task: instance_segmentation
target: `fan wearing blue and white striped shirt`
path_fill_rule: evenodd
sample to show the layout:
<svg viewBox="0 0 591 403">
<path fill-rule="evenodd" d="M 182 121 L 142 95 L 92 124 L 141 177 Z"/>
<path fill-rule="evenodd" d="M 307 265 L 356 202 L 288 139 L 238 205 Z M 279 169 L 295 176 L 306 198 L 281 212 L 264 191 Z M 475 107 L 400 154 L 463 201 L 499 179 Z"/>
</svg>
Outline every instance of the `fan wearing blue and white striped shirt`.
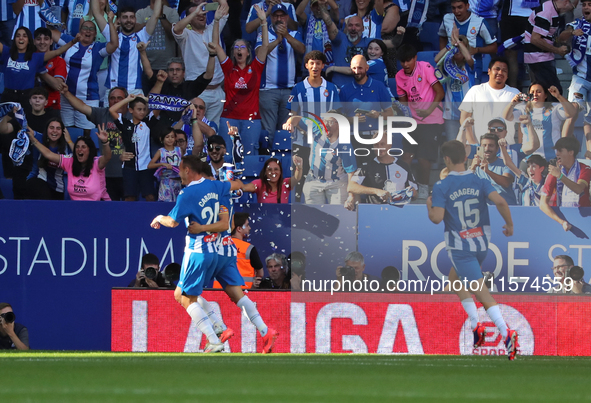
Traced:
<svg viewBox="0 0 591 403">
<path fill-rule="evenodd" d="M 12 6 L 16 0 L 0 0 L 0 42 L 6 46 L 10 46 L 16 21 L 16 16 L 13 10 Z"/>
<path fill-rule="evenodd" d="M 269 41 L 266 64 L 261 79 L 259 100 L 262 128 L 268 131 L 271 142 L 276 130 L 281 129 L 282 125 L 288 118 L 287 101 L 295 83 L 296 67 L 295 53 L 302 54 L 306 51 L 300 32 L 287 30 L 287 22 L 289 18 L 287 7 L 281 3 L 272 7 L 271 20 L 272 25 L 268 28 Z M 259 34 L 255 49 L 262 45 L 262 34 Z"/>
<path fill-rule="evenodd" d="M 157 23 L 162 11 L 162 0 L 155 0 L 154 8 L 154 12 L 144 28 L 138 32 L 135 32 L 136 20 L 135 10 L 131 7 L 122 7 L 119 11 L 118 17 L 121 27 L 121 32 L 119 32 L 119 47 L 111 56 L 109 69 L 109 73 L 106 86 L 110 88 L 119 86 L 127 89 L 130 94 L 142 94 L 142 75 L 143 69 L 140 58 L 140 54 L 137 45 L 141 42 L 147 43 L 154 32 Z M 97 22 L 100 18 L 104 18 L 99 6 L 98 0 L 92 0 L 91 6 Z"/>
</svg>

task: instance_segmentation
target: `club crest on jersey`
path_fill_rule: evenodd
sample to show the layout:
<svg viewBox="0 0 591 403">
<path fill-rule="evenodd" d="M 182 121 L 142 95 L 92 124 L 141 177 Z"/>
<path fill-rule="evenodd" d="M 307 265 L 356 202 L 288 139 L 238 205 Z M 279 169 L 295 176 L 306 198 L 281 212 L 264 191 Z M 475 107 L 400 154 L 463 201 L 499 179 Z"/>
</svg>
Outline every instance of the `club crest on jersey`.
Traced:
<svg viewBox="0 0 591 403">
<path fill-rule="evenodd" d="M 248 74 L 252 74 L 252 69 L 253 68 L 249 67 L 248 72 Z"/>
<path fill-rule="evenodd" d="M 46 67 L 48 69 L 54 68 L 53 67 L 53 63 L 49 63 Z"/>
<path fill-rule="evenodd" d="M 247 84 L 244 79 L 243 77 L 240 77 L 238 81 L 236 82 L 235 87 L 237 89 L 248 89 Z"/>
<path fill-rule="evenodd" d="M 400 171 L 396 171 L 395 176 L 397 178 L 401 178 L 401 174 Z"/>
<path fill-rule="evenodd" d="M 326 89 L 325 88 L 324 95 L 326 97 L 330 96 L 329 95 L 329 91 Z"/>
<path fill-rule="evenodd" d="M 552 110 L 550 109 L 546 109 L 544 112 L 544 116 L 548 117 L 549 116 L 552 114 Z"/>
<path fill-rule="evenodd" d="M 476 35 L 476 31 L 475 27 L 472 27 L 470 31 L 470 33 L 474 35 L 475 33 Z"/>
</svg>

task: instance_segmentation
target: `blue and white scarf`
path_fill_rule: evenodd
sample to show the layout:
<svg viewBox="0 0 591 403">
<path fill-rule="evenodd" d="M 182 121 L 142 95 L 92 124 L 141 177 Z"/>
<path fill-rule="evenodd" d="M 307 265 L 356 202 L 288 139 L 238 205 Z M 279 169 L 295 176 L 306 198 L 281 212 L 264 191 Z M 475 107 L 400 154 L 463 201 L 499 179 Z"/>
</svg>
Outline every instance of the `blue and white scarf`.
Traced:
<svg viewBox="0 0 591 403">
<path fill-rule="evenodd" d="M 580 195 L 572 191 L 572 190 L 565 186 L 563 182 L 559 180 L 557 180 L 556 190 L 557 194 L 557 206 L 568 207 L 579 207 Z M 581 168 L 579 162 L 575 160 L 573 165 L 567 174 L 564 166 L 561 167 L 561 172 L 569 179 L 575 183 L 577 183 L 580 174 Z"/>
<path fill-rule="evenodd" d="M 116 5 L 113 1 L 109 0 L 109 7 L 112 12 L 116 15 L 118 10 L 117 3 Z"/>
<path fill-rule="evenodd" d="M 506 49 L 510 49 L 519 45 L 523 44 L 523 43 L 525 39 L 525 34 L 523 34 L 516 37 L 511 38 L 502 43 L 498 48 L 497 53 L 498 55 L 502 55 Z"/>
<path fill-rule="evenodd" d="M 540 6 L 540 1 L 538 0 L 523 0 L 520 7 L 528 9 L 527 8 L 531 9 L 536 8 Z"/>
<path fill-rule="evenodd" d="M 8 102 L 0 104 L 0 120 L 9 113 L 13 111 L 14 107 L 18 107 L 15 117 L 16 121 L 20 124 L 21 128 L 17 134 L 17 138 L 13 140 L 9 151 L 9 155 L 15 166 L 21 166 L 26 155 L 30 153 L 29 148 L 29 138 L 27 132 L 27 123 L 24 111 L 19 103 Z"/>
<path fill-rule="evenodd" d="M 44 21 L 46 25 L 57 28 L 62 29 L 63 25 L 59 19 L 54 15 L 50 7 L 54 5 L 49 2 L 45 0 L 38 13 L 42 21 Z"/>
<path fill-rule="evenodd" d="M 440 81 L 447 81 L 447 78 L 454 80 L 459 80 L 462 84 L 466 83 L 469 79 L 468 74 L 462 69 L 457 65 L 453 59 L 454 55 L 460 51 L 458 47 L 453 46 L 444 56 L 440 61 L 437 66 L 441 69 L 446 73 L 447 77 Z"/>
<path fill-rule="evenodd" d="M 542 177 L 542 179 L 538 185 L 537 185 L 530 179 L 522 189 L 523 201 L 522 205 L 527 206 L 539 206 L 541 198 L 541 191 L 544 185 L 545 181 L 545 177 Z"/>
<path fill-rule="evenodd" d="M 420 28 L 425 21 L 427 17 L 427 12 L 429 5 L 429 0 L 413 0 L 409 12 L 408 18 L 407 27 L 412 28 Z"/>
<path fill-rule="evenodd" d="M 319 23 L 321 27 L 322 31 L 322 39 L 323 47 L 322 51 L 325 55 L 327 60 L 327 65 L 333 63 L 333 59 L 332 44 L 329 38 L 326 25 L 322 19 L 316 19 L 313 13 L 310 13 L 308 18 L 305 44 L 307 53 L 313 50 L 312 48 L 315 32 L 315 28 L 317 23 Z"/>
<path fill-rule="evenodd" d="M 591 31 L 591 24 L 582 18 L 581 18 L 574 21 L 572 25 L 568 25 L 573 27 L 573 30 L 582 29 L 585 35 L 579 36 L 573 36 L 571 46 L 572 50 L 566 57 L 571 67 L 571 68 L 575 69 L 577 65 L 581 63 L 584 58 L 587 51 L 588 38 Z"/>
<path fill-rule="evenodd" d="M 177 97 L 150 93 L 148 105 L 149 109 L 154 110 L 164 110 L 176 112 L 184 111 L 186 107 L 192 103 L 184 99 Z"/>
<path fill-rule="evenodd" d="M 406 188 L 391 194 L 391 198 L 389 204 L 394 206 L 401 207 L 407 204 L 411 201 L 413 193 L 413 188 L 414 187 L 410 186 Z"/>
</svg>

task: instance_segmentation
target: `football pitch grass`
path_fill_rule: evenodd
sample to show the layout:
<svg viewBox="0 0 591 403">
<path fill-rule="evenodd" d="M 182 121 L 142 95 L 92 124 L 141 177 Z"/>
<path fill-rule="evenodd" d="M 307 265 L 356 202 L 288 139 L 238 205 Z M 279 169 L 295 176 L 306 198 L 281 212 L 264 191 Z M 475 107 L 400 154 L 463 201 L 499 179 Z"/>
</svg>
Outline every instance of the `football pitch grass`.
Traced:
<svg viewBox="0 0 591 403">
<path fill-rule="evenodd" d="M 511 363 L 504 357 L 456 356 L 360 355 L 230 354 L 172 354 L 150 353 L 58 352 L 0 352 L 0 398 L 2 402 L 255 402 L 388 402 L 392 401 L 467 402 L 481 401 L 526 402 L 570 402 L 591 400 L 589 384 L 591 357 L 519 357 Z"/>
</svg>

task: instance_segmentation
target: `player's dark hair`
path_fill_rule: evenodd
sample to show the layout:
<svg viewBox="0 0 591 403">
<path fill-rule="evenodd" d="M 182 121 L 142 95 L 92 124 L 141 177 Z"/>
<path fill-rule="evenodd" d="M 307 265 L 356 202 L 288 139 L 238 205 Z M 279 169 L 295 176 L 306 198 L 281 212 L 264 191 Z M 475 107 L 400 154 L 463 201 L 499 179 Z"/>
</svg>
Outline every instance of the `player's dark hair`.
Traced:
<svg viewBox="0 0 591 403">
<path fill-rule="evenodd" d="M 572 258 L 570 256 L 566 255 L 558 255 L 554 257 L 554 260 L 560 259 L 564 260 L 566 264 L 570 266 L 574 266 L 574 262 Z"/>
<path fill-rule="evenodd" d="M 34 32 L 34 38 L 36 38 L 41 35 L 48 36 L 46 37 L 52 38 L 52 34 L 51 30 L 46 27 L 38 27 Z"/>
<path fill-rule="evenodd" d="M 5 303 L 4 302 L 0 303 L 0 310 L 4 309 L 8 307 L 13 308 L 9 303 Z"/>
<path fill-rule="evenodd" d="M 527 164 L 535 164 L 543 168 L 545 168 L 549 165 L 546 159 L 540 155 L 536 154 L 533 154 L 526 160 Z"/>
<path fill-rule="evenodd" d="M 168 126 L 169 127 L 164 127 L 160 128 L 160 132 L 158 133 L 158 137 L 161 143 L 164 145 L 164 140 L 167 135 L 171 133 L 175 134 L 175 138 L 176 136 L 175 128 L 174 130 L 172 127 Z"/>
<path fill-rule="evenodd" d="M 236 232 L 236 229 L 243 226 L 249 219 L 249 213 L 245 212 L 238 212 L 234 214 L 233 219 L 233 228 L 231 233 L 233 236 Z"/>
<path fill-rule="evenodd" d="M 327 62 L 326 56 L 323 52 L 316 50 L 312 50 L 305 55 L 304 60 L 304 64 L 305 64 L 310 60 L 316 60 L 320 61 L 324 64 L 328 63 Z"/>
<path fill-rule="evenodd" d="M 155 254 L 151 253 L 148 253 L 142 257 L 141 265 L 142 267 L 147 266 L 152 266 L 159 267 L 160 263 L 159 259 L 158 258 Z"/>
<path fill-rule="evenodd" d="M 113 91 L 118 90 L 124 91 L 123 92 L 125 97 L 129 96 L 128 95 L 128 92 L 126 88 L 124 87 L 118 86 L 110 89 L 108 93 L 108 97 L 109 99 Z"/>
<path fill-rule="evenodd" d="M 574 151 L 573 155 L 576 157 L 580 149 L 580 145 L 578 140 L 574 137 L 563 137 L 556 141 L 556 142 L 553 148 L 554 149 L 556 150 L 565 149 L 568 151 Z"/>
<path fill-rule="evenodd" d="M 281 163 L 278 159 L 274 158 L 269 158 L 265 163 L 260 172 L 259 177 L 261 180 L 262 185 L 264 189 L 267 193 L 271 193 L 272 189 L 269 183 L 269 178 L 266 172 L 268 167 L 271 162 L 275 162 L 279 165 L 280 173 L 279 179 L 277 185 L 277 204 L 281 203 L 281 198 L 283 179 L 283 171 Z"/>
<path fill-rule="evenodd" d="M 147 106 L 148 104 L 148 103 L 144 98 L 140 97 L 136 97 L 129 103 L 129 107 L 130 109 L 134 109 L 134 108 L 137 103 L 141 103 Z"/>
<path fill-rule="evenodd" d="M 508 72 L 510 76 L 510 70 L 508 61 L 505 57 L 501 56 L 493 56 L 490 61 L 488 67 L 489 70 L 493 68 L 494 64 L 498 62 L 503 63 L 507 66 Z"/>
<path fill-rule="evenodd" d="M 452 164 L 459 164 L 464 162 L 466 157 L 466 152 L 464 144 L 457 140 L 453 140 L 444 143 L 441 147 L 441 151 L 443 156 L 447 156 L 451 160 Z"/>
<path fill-rule="evenodd" d="M 181 129 L 175 129 L 173 130 L 176 136 L 181 135 L 183 135 L 186 142 L 187 140 L 188 142 L 188 137 L 186 133 Z"/>
<path fill-rule="evenodd" d="M 205 163 L 200 159 L 198 155 L 194 155 L 190 154 L 192 155 L 187 155 L 182 157 L 181 162 L 184 166 L 186 166 L 195 173 L 205 176 L 211 176 L 211 169 L 209 164 Z"/>
<path fill-rule="evenodd" d="M 417 54 L 417 52 L 416 48 L 409 44 L 404 44 L 398 49 L 397 53 L 397 57 L 400 62 L 407 62 L 414 58 Z"/>
<path fill-rule="evenodd" d="M 64 133 L 65 126 L 60 117 L 55 117 L 48 120 L 46 126 L 45 131 L 42 138 L 42 144 L 48 148 L 49 148 L 50 141 L 48 135 L 48 128 L 51 123 L 56 122 L 60 123 L 61 129 L 61 135 L 57 141 L 57 153 L 62 155 L 66 154 L 67 143 L 65 138 Z M 48 164 L 48 160 L 41 154 L 38 161 L 38 167 L 45 169 Z"/>
<path fill-rule="evenodd" d="M 13 39 L 20 30 L 24 31 L 28 38 L 28 43 L 25 51 L 24 58 L 25 61 L 30 61 L 34 52 L 36 51 L 32 34 L 28 28 L 21 26 L 15 32 Z M 19 52 L 16 46 L 16 41 L 14 38 L 10 49 L 10 58 L 14 61 L 18 61 Z"/>
<path fill-rule="evenodd" d="M 135 14 L 136 11 L 134 7 L 129 5 L 127 5 L 120 8 L 119 7 L 118 14 L 118 18 L 120 18 L 122 14 L 127 12 L 131 12 Z"/>
<path fill-rule="evenodd" d="M 450 4 L 460 2 L 462 2 L 466 4 L 469 4 L 469 1 L 467 0 L 451 0 L 450 3 Z"/>
<path fill-rule="evenodd" d="M 390 57 L 388 57 L 388 49 L 385 43 L 380 39 L 372 39 L 368 44 L 368 45 L 365 51 L 365 56 L 367 61 L 370 61 L 369 55 L 367 50 L 370 44 L 375 43 L 381 48 L 383 54 L 382 55 L 382 59 L 388 70 L 389 71 L 391 71 L 391 64 Z"/>
<path fill-rule="evenodd" d="M 39 86 L 37 87 L 33 87 L 28 93 L 29 100 L 32 96 L 36 95 L 40 95 L 48 99 L 49 94 L 47 89 L 44 87 Z"/>
<path fill-rule="evenodd" d="M 499 146 L 498 141 L 499 143 L 499 137 L 494 133 L 485 133 L 480 139 L 480 144 L 482 144 L 482 141 L 486 139 L 487 140 L 493 140 L 497 146 L 497 147 Z"/>
<path fill-rule="evenodd" d="M 91 173 L 94 164 L 94 160 L 97 155 L 97 149 L 95 144 L 91 137 L 84 135 L 77 139 L 74 145 L 74 152 L 76 148 L 76 145 L 80 142 L 84 142 L 89 150 L 89 155 L 87 160 L 84 165 L 79 162 L 77 156 L 74 156 L 72 163 L 72 170 L 73 176 L 80 176 L 89 177 Z"/>
</svg>

